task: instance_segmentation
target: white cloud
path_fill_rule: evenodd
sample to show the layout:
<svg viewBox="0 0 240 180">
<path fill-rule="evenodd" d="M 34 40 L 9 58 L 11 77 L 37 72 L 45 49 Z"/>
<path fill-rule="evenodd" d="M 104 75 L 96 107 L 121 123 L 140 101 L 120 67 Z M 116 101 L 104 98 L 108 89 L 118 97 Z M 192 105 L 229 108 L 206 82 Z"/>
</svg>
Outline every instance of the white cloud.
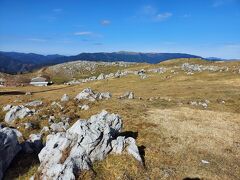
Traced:
<svg viewBox="0 0 240 180">
<path fill-rule="evenodd" d="M 75 32 L 74 35 L 84 36 L 87 35 L 92 35 L 93 33 L 89 31 L 83 31 L 79 32 Z"/>
<path fill-rule="evenodd" d="M 101 24 L 106 26 L 107 25 L 111 24 L 111 21 L 109 20 L 103 20 L 102 19 Z"/>
<path fill-rule="evenodd" d="M 142 7 L 140 11 L 140 16 L 141 18 L 157 22 L 160 22 L 166 20 L 174 15 L 170 12 L 163 12 L 157 11 L 159 10 L 155 7 L 151 5 L 146 5 Z"/>
<path fill-rule="evenodd" d="M 217 7 L 218 7 L 231 3 L 235 1 L 236 0 L 214 0 L 213 4 L 211 5 L 216 8 Z"/>
<path fill-rule="evenodd" d="M 167 13 L 158 14 L 155 16 L 155 20 L 158 21 L 163 21 L 171 17 L 172 15 L 172 13 L 166 12 Z"/>
</svg>

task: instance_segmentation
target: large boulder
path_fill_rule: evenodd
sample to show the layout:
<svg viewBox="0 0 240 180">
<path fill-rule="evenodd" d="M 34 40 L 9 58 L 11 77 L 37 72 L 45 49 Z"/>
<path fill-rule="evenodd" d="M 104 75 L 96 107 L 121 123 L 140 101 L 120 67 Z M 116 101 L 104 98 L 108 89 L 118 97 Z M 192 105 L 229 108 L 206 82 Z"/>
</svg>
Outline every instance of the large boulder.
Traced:
<svg viewBox="0 0 240 180">
<path fill-rule="evenodd" d="M 142 162 L 141 158 L 139 154 L 138 148 L 134 139 L 130 137 L 118 136 L 122 128 L 122 121 L 119 115 L 115 114 L 110 114 L 106 111 L 102 111 L 101 113 L 93 116 L 88 120 L 79 120 L 71 127 L 65 132 L 61 132 L 54 134 L 48 135 L 47 138 L 46 145 L 39 154 L 40 165 L 37 173 L 34 177 L 41 179 L 50 179 L 54 180 L 61 179 L 76 179 L 75 175 L 80 173 L 83 170 L 88 170 L 92 167 L 92 163 L 97 160 L 102 160 L 110 153 L 116 153 L 120 154 L 124 152 L 125 149 L 130 154 L 138 160 Z"/>
<path fill-rule="evenodd" d="M 21 149 L 21 147 L 18 141 L 18 137 L 21 133 L 16 130 L 11 129 L 11 128 L 6 127 L 1 129 L 0 130 L 0 178 L 1 180 L 6 169 L 7 169 L 11 162 Z"/>
<path fill-rule="evenodd" d="M 6 113 L 5 118 L 5 122 L 9 124 L 14 122 L 15 120 L 19 118 L 19 119 L 23 119 L 24 117 L 29 116 L 33 114 L 33 110 L 31 110 L 21 105 L 17 106 L 12 106 L 8 112 Z"/>
</svg>

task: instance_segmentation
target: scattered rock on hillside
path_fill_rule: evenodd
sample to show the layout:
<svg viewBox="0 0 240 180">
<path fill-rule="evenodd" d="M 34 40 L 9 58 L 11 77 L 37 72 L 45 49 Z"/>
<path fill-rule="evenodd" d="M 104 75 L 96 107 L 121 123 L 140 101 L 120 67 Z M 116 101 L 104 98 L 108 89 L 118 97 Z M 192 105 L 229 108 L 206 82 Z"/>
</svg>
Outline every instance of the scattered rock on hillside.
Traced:
<svg viewBox="0 0 240 180">
<path fill-rule="evenodd" d="M 100 112 L 102 113 L 92 116 L 88 121 L 84 120 L 79 120 L 70 128 L 65 132 L 58 133 L 53 135 L 52 134 L 47 136 L 46 146 L 42 150 L 39 154 L 40 166 L 36 175 L 39 179 L 76 179 L 75 174 L 79 174 L 83 170 L 87 170 L 91 169 L 93 162 L 97 160 L 102 160 L 110 153 L 122 153 L 126 149 L 128 153 L 134 156 L 138 161 L 142 162 L 135 140 L 131 137 L 127 138 L 122 136 L 118 136 L 122 128 L 122 123 L 121 119 L 118 115 L 114 114 L 110 114 L 105 111 Z"/>
<path fill-rule="evenodd" d="M 5 122 L 10 124 L 10 123 L 14 122 L 17 118 L 22 119 L 27 116 L 31 116 L 33 114 L 34 110 L 31 110 L 21 105 L 17 106 L 12 106 L 10 110 L 6 113 L 5 118 Z"/>
<path fill-rule="evenodd" d="M 184 71 L 191 72 L 195 72 L 210 71 L 215 72 L 219 71 L 220 72 L 224 71 L 228 71 L 228 67 L 225 67 L 211 66 L 195 64 L 183 63 L 181 67 L 182 70 Z"/>
<path fill-rule="evenodd" d="M 121 99 L 134 99 L 134 93 L 130 91 L 125 92 L 122 96 L 118 97 Z"/>
<path fill-rule="evenodd" d="M 54 133 L 58 132 L 62 132 L 66 131 L 69 126 L 69 123 L 67 122 L 58 122 L 60 123 L 55 123 L 51 124 L 50 128 L 52 132 L 56 132 Z"/>
<path fill-rule="evenodd" d="M 40 132 L 40 134 L 44 134 L 49 132 L 50 130 L 48 126 L 44 126 Z"/>
<path fill-rule="evenodd" d="M 104 99 L 110 99 L 112 97 L 111 93 L 107 92 L 101 92 L 103 93 L 98 93 L 97 95 L 97 99 L 101 100 Z"/>
<path fill-rule="evenodd" d="M 193 106 L 201 106 L 206 109 L 207 107 L 208 109 L 208 104 L 211 102 L 209 100 L 205 100 L 203 101 L 190 101 L 190 104 Z"/>
<path fill-rule="evenodd" d="M 32 95 L 32 92 L 26 92 L 25 95 Z"/>
<path fill-rule="evenodd" d="M 97 78 L 97 80 L 101 80 L 105 79 L 105 76 L 102 72 Z"/>
<path fill-rule="evenodd" d="M 25 106 L 35 107 L 40 106 L 44 103 L 43 102 L 39 100 L 36 100 L 25 104 Z"/>
<path fill-rule="evenodd" d="M 51 106 L 60 108 L 62 110 L 65 108 L 59 103 L 54 101 L 54 102 L 51 103 Z"/>
<path fill-rule="evenodd" d="M 30 129 L 34 127 L 33 123 L 29 122 L 25 122 L 27 123 L 24 123 L 25 129 Z"/>
<path fill-rule="evenodd" d="M 79 108 L 82 110 L 89 110 L 90 107 L 87 105 L 79 105 Z"/>
<path fill-rule="evenodd" d="M 21 149 L 21 147 L 18 141 L 18 134 L 22 134 L 16 130 L 11 129 L 11 128 L 6 127 L 1 129 L 0 130 L 0 179 L 2 179 L 4 173 L 10 164 L 11 162 Z"/>
<path fill-rule="evenodd" d="M 61 99 L 61 102 L 65 102 L 69 101 L 70 98 L 69 97 L 67 94 L 64 94 Z"/>
<path fill-rule="evenodd" d="M 97 97 L 97 95 L 93 92 L 91 88 L 87 88 L 85 89 L 74 98 L 77 100 L 84 100 L 95 101 Z"/>
<path fill-rule="evenodd" d="M 80 101 L 81 100 L 86 100 L 93 101 L 98 100 L 107 99 L 111 98 L 111 94 L 108 92 L 99 93 L 95 93 L 91 88 L 87 88 L 85 89 L 75 97 L 75 99 Z"/>
<path fill-rule="evenodd" d="M 166 72 L 168 70 L 166 68 L 162 67 L 158 68 L 148 70 L 148 72 L 159 73 L 161 74 Z"/>
</svg>

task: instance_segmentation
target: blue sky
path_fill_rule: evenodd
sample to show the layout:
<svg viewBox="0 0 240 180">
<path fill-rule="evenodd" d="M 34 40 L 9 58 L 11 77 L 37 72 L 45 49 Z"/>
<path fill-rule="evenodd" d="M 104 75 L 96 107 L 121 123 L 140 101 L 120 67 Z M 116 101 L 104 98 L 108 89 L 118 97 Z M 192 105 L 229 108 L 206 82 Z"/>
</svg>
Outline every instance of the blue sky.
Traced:
<svg viewBox="0 0 240 180">
<path fill-rule="evenodd" d="M 69 55 L 84 52 L 108 52 L 119 51 L 156 52 L 181 52 L 204 56 L 205 57 L 240 58 L 240 0 L 40 0 L 0 0 L 0 50 L 7 51 L 32 52 L 46 54 L 56 54 L 54 53 Z"/>
</svg>

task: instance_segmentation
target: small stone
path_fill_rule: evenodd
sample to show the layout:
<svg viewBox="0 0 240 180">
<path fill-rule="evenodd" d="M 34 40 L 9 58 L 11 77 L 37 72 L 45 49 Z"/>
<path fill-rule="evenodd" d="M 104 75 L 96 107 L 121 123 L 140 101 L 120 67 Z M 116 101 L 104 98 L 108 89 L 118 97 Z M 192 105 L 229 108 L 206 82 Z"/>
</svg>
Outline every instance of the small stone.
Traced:
<svg viewBox="0 0 240 180">
<path fill-rule="evenodd" d="M 67 94 L 64 94 L 61 99 L 61 102 L 65 102 L 69 101 L 70 98 L 69 97 Z"/>
</svg>

